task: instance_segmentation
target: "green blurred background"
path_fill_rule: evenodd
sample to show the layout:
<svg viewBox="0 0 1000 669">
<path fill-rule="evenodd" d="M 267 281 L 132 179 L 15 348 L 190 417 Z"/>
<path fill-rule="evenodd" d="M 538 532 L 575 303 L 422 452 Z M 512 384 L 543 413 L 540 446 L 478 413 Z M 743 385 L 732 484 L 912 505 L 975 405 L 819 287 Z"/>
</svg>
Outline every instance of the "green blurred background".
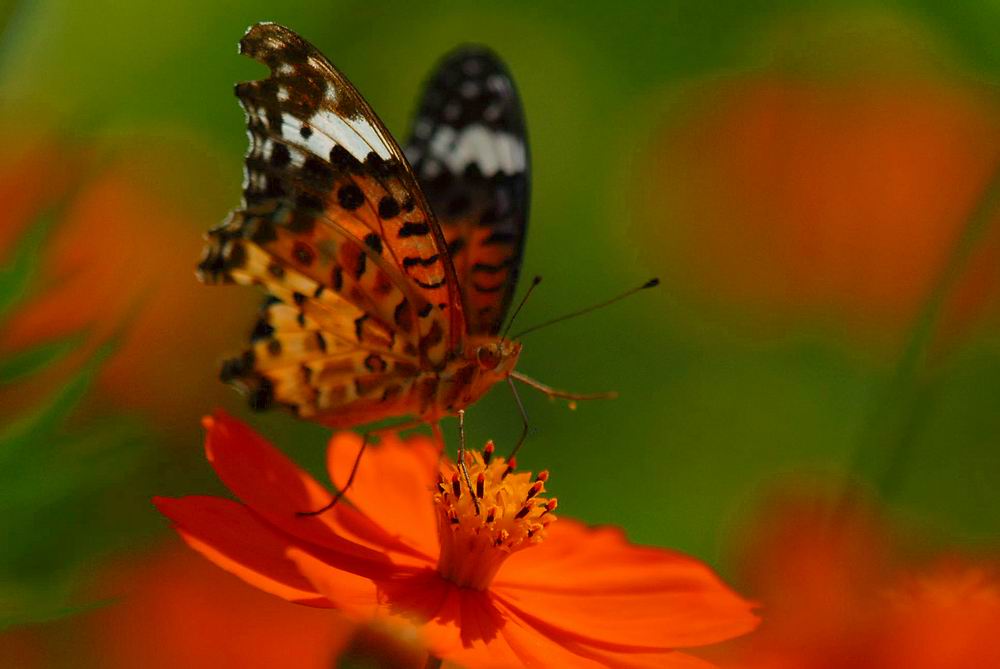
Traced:
<svg viewBox="0 0 1000 669">
<path fill-rule="evenodd" d="M 79 644 L 99 626 L 83 606 L 120 607 L 134 566 L 175 540 L 148 501 L 150 496 L 223 493 L 202 455 L 198 418 L 219 405 L 241 416 L 313 471 L 319 471 L 327 432 L 283 414 L 252 415 L 216 378 L 218 361 L 242 345 L 258 297 L 243 287 L 201 287 L 192 276 L 204 231 L 237 204 L 246 138 L 232 84 L 261 75 L 257 65 L 235 53 L 245 27 L 261 19 L 284 23 L 312 41 L 355 83 L 393 132 L 404 135 L 422 79 L 441 53 L 462 42 L 486 43 L 507 59 L 525 101 L 532 151 L 533 202 L 523 275 L 546 279 L 520 316 L 521 326 L 592 303 L 658 275 L 662 288 L 527 337 L 519 369 L 553 386 L 581 391 L 618 390 L 619 400 L 567 406 L 524 391 L 533 432 L 519 461 L 531 469 L 549 468 L 563 514 L 625 527 L 631 539 L 693 553 L 730 576 L 733 538 L 766 491 L 792 477 L 858 478 L 878 490 L 897 519 L 942 543 L 977 550 L 996 548 L 1000 523 L 1000 250 L 994 173 L 1000 162 L 998 99 L 1000 8 L 996 3 L 875 2 L 615 3 L 497 3 L 467 7 L 405 3 L 93 2 L 10 2 L 0 10 L 0 157 L 5 211 L 0 219 L 0 524 L 4 525 L 0 553 L 0 646 L 26 663 L 73 664 Z M 511 445 L 521 426 L 512 398 L 500 386 L 467 414 L 471 440 Z"/>
</svg>

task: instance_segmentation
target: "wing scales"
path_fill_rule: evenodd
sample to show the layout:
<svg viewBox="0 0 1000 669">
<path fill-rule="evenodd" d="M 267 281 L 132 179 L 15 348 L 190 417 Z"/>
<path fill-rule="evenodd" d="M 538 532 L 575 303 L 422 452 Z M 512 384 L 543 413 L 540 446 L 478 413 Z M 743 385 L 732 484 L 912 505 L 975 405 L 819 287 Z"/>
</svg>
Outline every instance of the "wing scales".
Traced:
<svg viewBox="0 0 1000 669">
<path fill-rule="evenodd" d="M 444 58 L 427 84 L 413 126 L 407 153 L 442 227 L 462 290 L 469 334 L 496 334 L 500 329 L 513 296 L 522 261 L 529 203 L 528 149 L 524 114 L 509 72 L 495 54 L 482 47 L 462 47 Z"/>
</svg>

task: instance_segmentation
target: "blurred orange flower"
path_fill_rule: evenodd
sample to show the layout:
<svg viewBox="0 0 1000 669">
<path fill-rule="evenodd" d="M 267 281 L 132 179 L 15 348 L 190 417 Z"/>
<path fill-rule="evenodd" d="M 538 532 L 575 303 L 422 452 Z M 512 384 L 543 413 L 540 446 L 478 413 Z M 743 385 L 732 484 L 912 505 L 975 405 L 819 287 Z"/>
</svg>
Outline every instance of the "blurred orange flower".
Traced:
<svg viewBox="0 0 1000 669">
<path fill-rule="evenodd" d="M 140 562 L 120 564 L 106 571 L 94 589 L 116 601 L 74 622 L 81 640 L 94 647 L 101 667 L 189 668 L 286 667 L 326 669 L 347 645 L 356 626 L 339 616 L 286 604 L 214 569 L 185 550 L 172 547 L 157 554 L 148 555 Z"/>
<path fill-rule="evenodd" d="M 754 669 L 958 669 L 1000 666 L 1000 640 L 994 632 L 1000 629 L 1000 585 L 994 568 L 972 563 L 967 559 L 933 560 L 928 568 L 905 558 L 898 542 L 871 509 L 859 503 L 838 509 L 814 497 L 785 493 L 774 500 L 748 531 L 750 547 L 742 560 L 749 589 L 760 599 L 764 621 L 756 634 L 731 644 L 720 663 L 728 667 Z"/>
<path fill-rule="evenodd" d="M 34 219 L 62 193 L 66 191 L 73 176 L 79 171 L 81 160 L 80 155 L 68 155 L 53 138 L 25 128 L 16 133 L 5 133 L 0 144 L 0 200 L 5 204 L 0 213 L 0 265 L 9 260 L 9 252 Z"/>
<path fill-rule="evenodd" d="M 186 152 L 150 140 L 140 150 L 127 144 L 114 148 L 66 146 L 54 157 L 51 142 L 40 141 L 17 150 L 17 178 L 3 183 L 13 205 L 6 210 L 0 252 L 6 256 L 31 224 L 48 210 L 57 210 L 59 217 L 48 236 L 31 294 L 16 310 L 0 337 L 0 355 L 72 335 L 86 335 L 71 364 L 79 362 L 116 332 L 122 335 L 113 355 L 100 371 L 98 400 L 141 412 L 167 426 L 192 424 L 207 396 L 190 394 L 190 387 L 201 387 L 219 402 L 229 400 L 229 392 L 214 379 L 223 352 L 238 347 L 250 323 L 256 297 L 205 290 L 194 278 L 193 269 L 200 252 L 202 229 L 224 213 L 228 199 L 203 166 L 195 166 L 189 155 L 199 155 L 209 164 L 209 151 L 178 139 Z M 8 156 L 0 154 L 0 163 L 6 164 Z"/>
<path fill-rule="evenodd" d="M 471 667 L 548 666 L 573 667 L 705 667 L 705 662 L 673 650 L 709 644 L 750 631 L 757 623 L 750 604 L 728 589 L 705 565 L 680 553 L 629 544 L 617 528 L 590 528 L 566 518 L 552 523 L 555 500 L 543 497 L 548 474 L 513 473 L 513 464 L 492 455 L 492 445 L 467 460 L 477 496 L 474 502 L 452 463 L 439 464 L 438 448 L 426 437 L 390 438 L 363 458 L 350 494 L 352 505 L 342 504 L 319 516 L 301 516 L 296 513 L 324 506 L 331 494 L 246 426 L 220 412 L 207 422 L 207 456 L 221 479 L 244 503 L 211 497 L 159 498 L 157 504 L 191 546 L 220 566 L 267 592 L 302 604 L 337 608 L 362 621 L 377 618 L 416 630 L 433 655 Z M 361 441 L 357 435 L 342 432 L 332 439 L 327 457 L 332 481 L 344 481 Z"/>
<path fill-rule="evenodd" d="M 84 600 L 100 602 L 96 609 L 51 622 L 5 630 L 0 635 L 0 666 L 27 669 L 50 667 L 79 667 L 172 669 L 178 667 L 192 669 L 261 668 L 283 666 L 298 669 L 327 669 L 347 646 L 357 626 L 342 617 L 287 604 L 225 575 L 181 546 L 173 545 L 127 558 L 109 560 L 87 585 Z"/>
<path fill-rule="evenodd" d="M 790 317 L 870 337 L 894 339 L 908 325 L 942 269 L 963 228 L 1000 164 L 1000 125 L 996 98 L 974 85 L 917 75 L 810 81 L 801 77 L 763 75 L 717 82 L 689 92 L 684 105 L 670 117 L 654 146 L 643 192 L 646 211 L 641 234 L 655 243 L 646 245 L 657 268 L 673 275 L 673 285 L 746 309 L 760 319 L 786 324 Z M 946 307 L 947 327 L 966 326 L 1000 298 L 1000 226 L 981 241 Z"/>
<path fill-rule="evenodd" d="M 884 645 L 888 660 L 885 666 L 896 668 L 929 668 L 970 669 L 984 667 L 1000 667 L 1000 640 L 996 637 L 1000 628 L 1000 584 L 996 566 L 989 567 L 966 565 L 959 561 L 953 564 L 948 562 L 907 578 L 890 593 L 885 637 L 893 641 Z"/>
</svg>

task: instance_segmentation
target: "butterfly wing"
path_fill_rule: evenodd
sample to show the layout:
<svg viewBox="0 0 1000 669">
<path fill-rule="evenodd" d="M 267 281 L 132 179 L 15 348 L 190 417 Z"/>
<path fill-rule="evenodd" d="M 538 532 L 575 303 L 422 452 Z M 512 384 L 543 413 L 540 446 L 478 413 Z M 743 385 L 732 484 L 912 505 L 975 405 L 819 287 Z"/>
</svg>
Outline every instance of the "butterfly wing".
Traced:
<svg viewBox="0 0 1000 669">
<path fill-rule="evenodd" d="M 468 334 L 497 334 L 513 297 L 523 255 L 529 204 L 529 153 L 523 109 L 509 71 L 494 53 L 482 47 L 462 47 L 444 58 L 427 83 L 414 122 L 406 152 L 444 232 L 462 291 Z"/>
<path fill-rule="evenodd" d="M 461 296 L 444 237 L 402 151 L 362 97 L 319 51 L 286 27 L 261 23 L 250 28 L 240 43 L 240 51 L 269 66 L 269 78 L 237 84 L 236 93 L 246 113 L 250 145 L 246 158 L 242 206 L 208 234 L 209 242 L 198 273 L 205 282 L 231 281 L 262 286 L 274 298 L 254 332 L 259 335 L 246 355 L 227 364 L 223 376 L 249 391 L 251 404 L 261 407 L 275 401 L 328 424 L 345 424 L 405 413 L 406 387 L 420 370 L 439 369 L 462 344 L 465 328 Z"/>
<path fill-rule="evenodd" d="M 428 397 L 422 403 L 415 361 L 394 354 L 390 349 L 392 333 L 377 327 L 366 327 L 363 331 L 351 332 L 357 313 L 352 305 L 342 300 L 329 302 L 325 314 L 308 305 L 303 309 L 271 295 L 265 302 L 251 336 L 251 346 L 243 355 L 226 361 L 220 377 L 244 391 L 252 409 L 266 409 L 276 402 L 294 410 L 297 415 L 336 427 L 362 424 L 390 416 L 418 413 L 427 408 Z"/>
</svg>

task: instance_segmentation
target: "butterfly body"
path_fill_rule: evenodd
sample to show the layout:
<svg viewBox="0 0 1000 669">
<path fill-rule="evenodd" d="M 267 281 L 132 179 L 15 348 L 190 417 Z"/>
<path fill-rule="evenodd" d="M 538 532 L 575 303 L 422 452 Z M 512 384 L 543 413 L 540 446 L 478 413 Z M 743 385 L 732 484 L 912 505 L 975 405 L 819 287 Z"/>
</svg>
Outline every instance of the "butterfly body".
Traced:
<svg viewBox="0 0 1000 669">
<path fill-rule="evenodd" d="M 233 282 L 260 286 L 269 294 L 244 354 L 223 364 L 222 378 L 245 392 L 253 409 L 282 405 L 307 419 L 342 428 L 407 415 L 432 424 L 465 408 L 514 371 L 521 347 L 498 333 L 515 288 L 523 251 L 528 199 L 527 148 L 522 108 L 508 73 L 492 53 L 478 47 L 459 50 L 443 62 L 426 88 L 406 155 L 354 87 L 317 50 L 292 31 L 272 23 L 251 26 L 240 44 L 241 51 L 271 68 L 269 78 L 237 84 L 236 93 L 245 109 L 250 146 L 246 158 L 242 206 L 208 234 L 209 242 L 197 273 L 205 283 Z"/>
</svg>

